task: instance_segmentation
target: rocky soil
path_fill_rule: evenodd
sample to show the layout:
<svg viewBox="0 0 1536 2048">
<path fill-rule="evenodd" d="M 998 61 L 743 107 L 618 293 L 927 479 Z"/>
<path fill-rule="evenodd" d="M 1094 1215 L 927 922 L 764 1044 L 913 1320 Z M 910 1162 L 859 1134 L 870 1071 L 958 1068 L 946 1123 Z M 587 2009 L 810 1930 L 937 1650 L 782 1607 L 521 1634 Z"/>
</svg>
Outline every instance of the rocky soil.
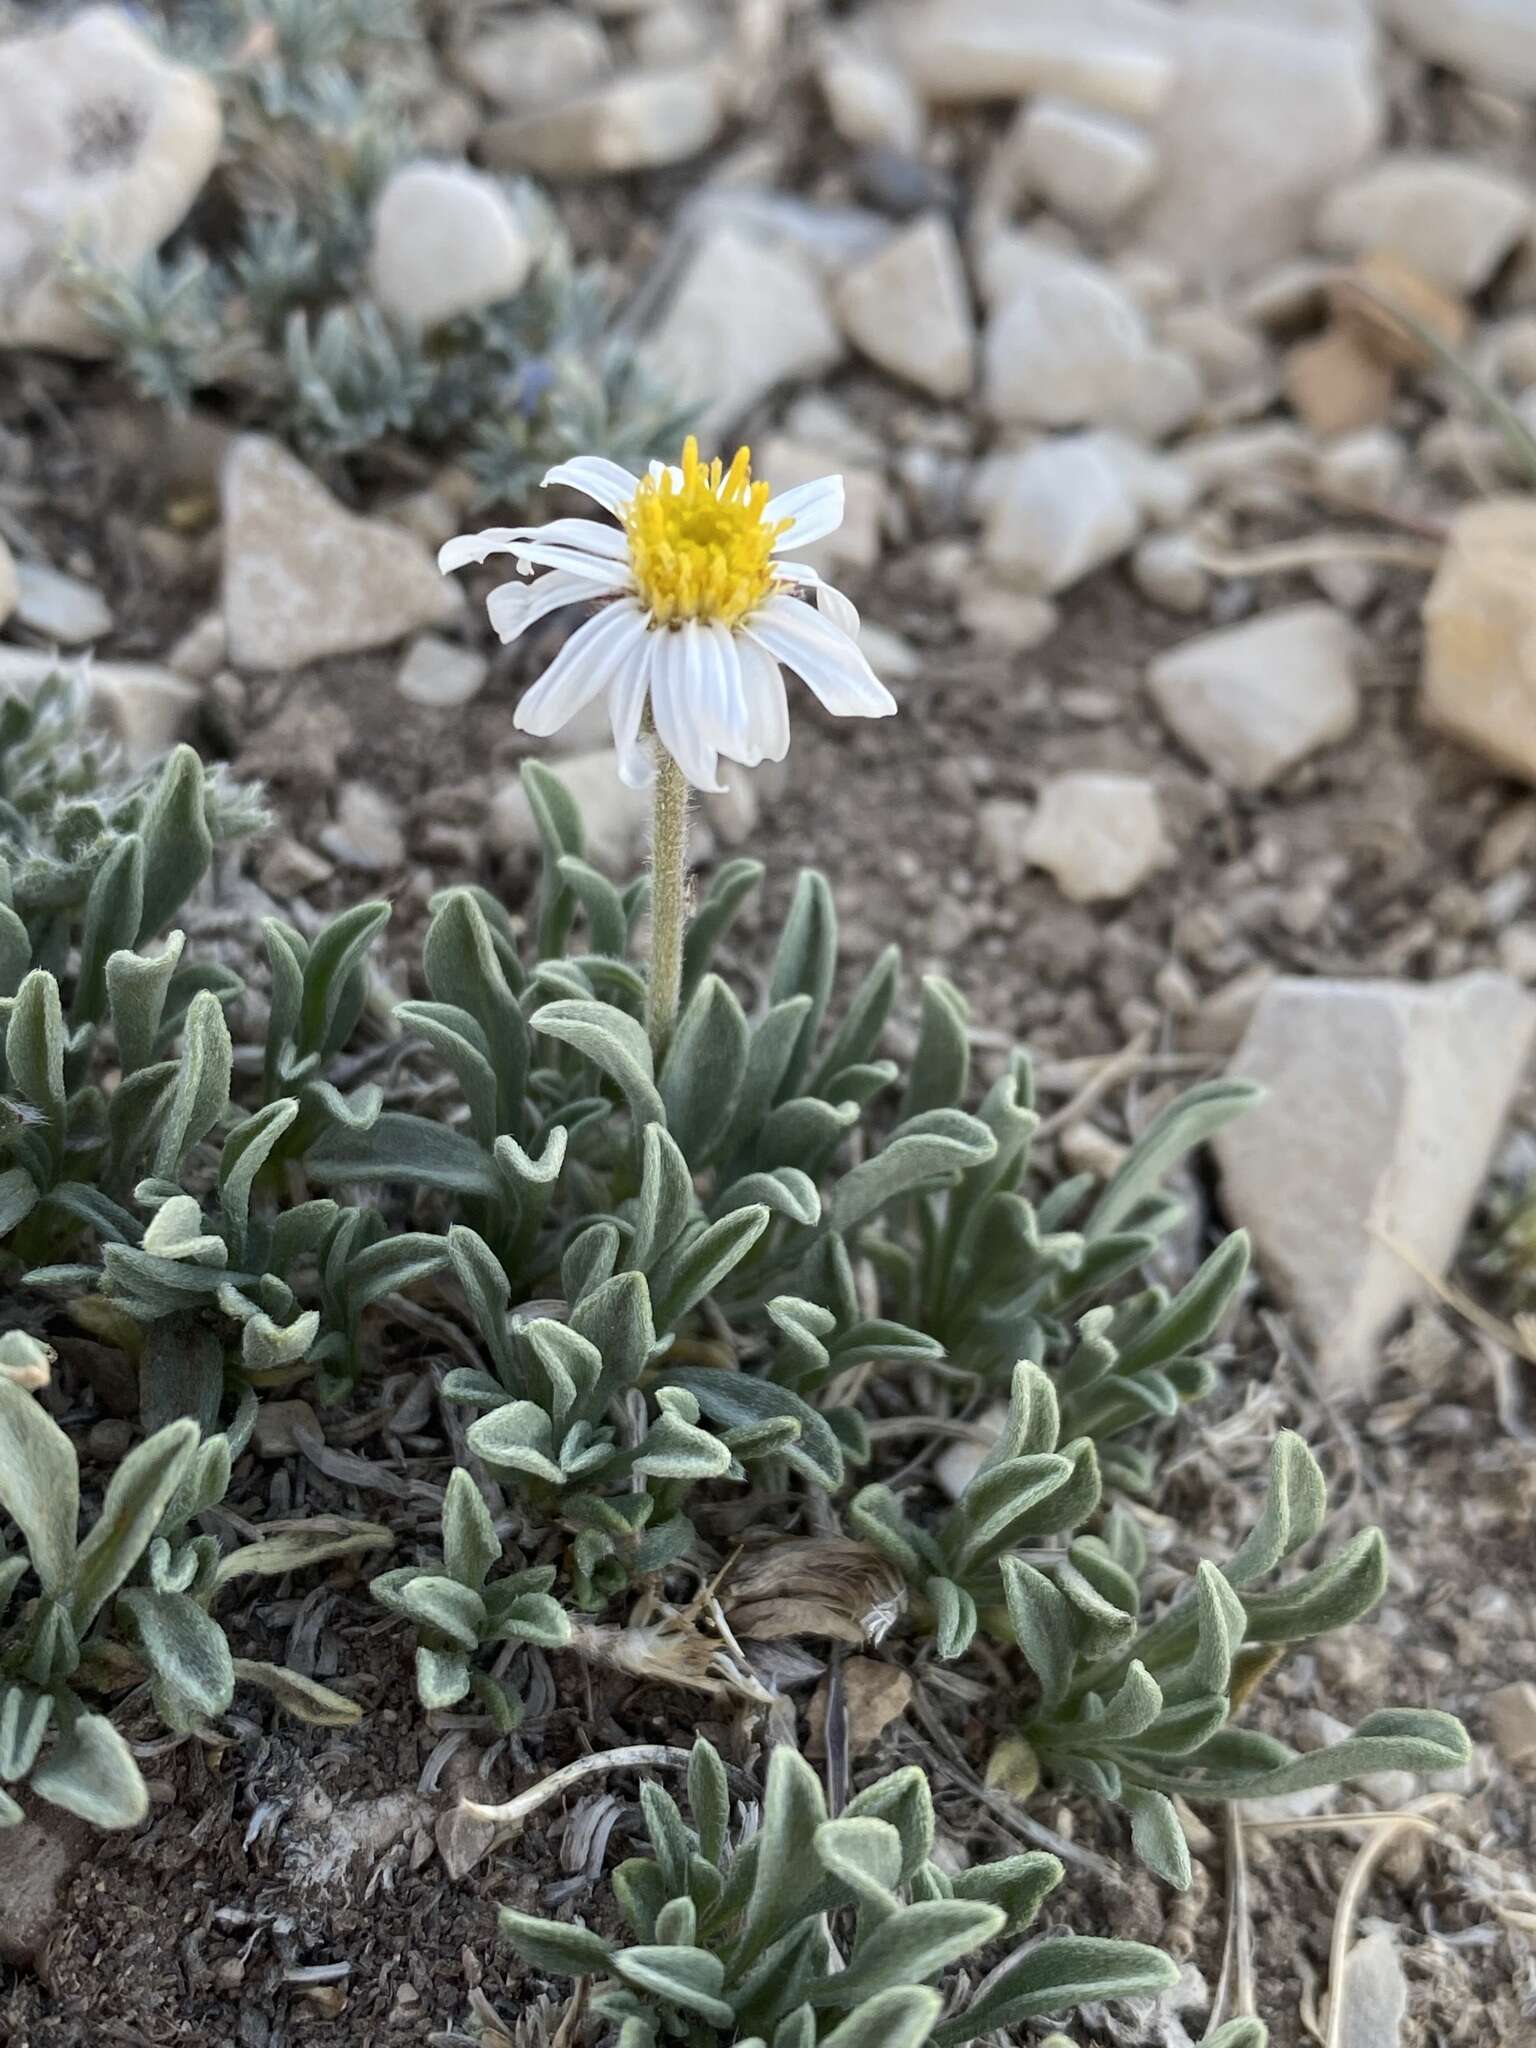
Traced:
<svg viewBox="0 0 1536 2048">
<path fill-rule="evenodd" d="M 1341 1646 L 1290 1661 L 1276 1685 L 1302 1731 L 1397 1696 L 1462 1712 L 1481 1746 L 1466 1783 L 1433 1788 L 1432 1829 L 1397 1845 L 1361 1900 L 1349 2048 L 1514 2043 L 1536 2024 L 1536 1542 L 1532 1371 L 1477 1260 L 1487 1192 L 1536 1165 L 1536 480 L 1518 436 L 1536 432 L 1536 11 L 1485 0 L 923 0 L 905 7 L 593 0 L 589 6 L 440 7 L 406 65 L 435 160 L 397 170 L 377 207 L 370 264 L 377 300 L 407 330 L 506 295 L 527 264 L 490 172 L 546 179 L 581 251 L 610 258 L 645 356 L 779 487 L 841 469 L 850 517 L 811 557 L 859 601 L 871 660 L 902 703 L 896 722 L 833 731 L 802 692 L 791 759 L 702 806 L 699 861 L 746 845 L 771 864 L 770 909 L 804 860 L 832 873 L 853 962 L 892 940 L 966 989 L 983 1062 L 1016 1033 L 1034 1044 L 1059 1156 L 1097 1171 L 1176 1083 L 1227 1065 L 1269 1084 L 1268 1104 L 1225 1138 L 1198 1206 L 1253 1231 L 1261 1260 L 1220 1419 L 1183 1428 L 1179 1488 L 1212 1541 L 1243 1518 L 1273 1424 L 1294 1421 L 1326 1455 L 1351 1521 L 1382 1520 L 1396 1544 L 1390 1604 Z M 199 914 L 234 949 L 272 907 L 303 927 L 362 892 L 393 899 L 396 992 L 405 993 L 426 899 L 447 881 L 482 880 L 521 902 L 535 861 L 510 709 L 559 636 L 503 651 L 430 554 L 468 519 L 466 478 L 419 464 L 359 498 L 218 412 L 155 418 L 88 357 L 49 262 L 68 205 L 39 211 L 28 105 L 49 94 L 77 133 L 102 117 L 102 66 L 150 111 L 108 182 L 101 222 L 145 252 L 193 208 L 218 149 L 205 80 L 165 68 L 125 17 L 94 9 L 39 64 L 25 35 L 0 45 L 0 689 L 30 687 L 63 651 L 90 651 L 100 710 L 141 758 L 185 732 L 271 786 L 281 822 Z M 244 1626 L 365 1679 L 367 1743 L 266 1728 L 164 1749 L 154 1822 L 131 1841 L 51 1843 L 0 1920 L 0 2037 L 22 2044 L 456 2040 L 476 2001 L 517 2009 L 494 1947 L 493 1903 L 581 1898 L 632 1813 L 619 1786 L 532 1850 L 487 1859 L 451 1819 L 466 1775 L 509 1786 L 577 1749 L 674 1727 L 677 1702 L 548 1673 L 543 1711 L 510 1748 L 422 1724 L 373 1611 L 343 1584 L 322 1611 L 258 1604 Z M 1321 2040 L 1332 1914 L 1361 1840 L 1325 1817 L 1420 1799 L 1411 1782 L 1294 1806 L 1245 1834 L 1258 2004 L 1280 2048 Z M 1209 1839 L 1192 1899 L 1116 1898 L 1112 1930 L 1172 1944 L 1190 1968 L 1174 2008 L 1102 2020 L 1098 2039 L 1175 2048 L 1199 2039 L 1236 1883 L 1233 1842 Z M 239 1511 L 378 1510 L 407 1491 L 416 1453 L 391 1426 L 411 1387 L 386 1382 L 378 1412 L 339 1426 L 374 1474 L 253 1458 Z M 628 870 L 646 827 L 597 730 L 561 736 L 599 865 Z M 958 1834 L 999 1826 L 951 1770 L 945 1816 Z M 1509 410 L 1501 430 L 1433 345 L 1451 346 Z M 1457 1265 L 1492 1323 L 1425 1297 Z M 945 1769 L 917 1712 L 884 1740 Z M 1088 1810 L 1048 1816 L 1092 1840 Z"/>
</svg>

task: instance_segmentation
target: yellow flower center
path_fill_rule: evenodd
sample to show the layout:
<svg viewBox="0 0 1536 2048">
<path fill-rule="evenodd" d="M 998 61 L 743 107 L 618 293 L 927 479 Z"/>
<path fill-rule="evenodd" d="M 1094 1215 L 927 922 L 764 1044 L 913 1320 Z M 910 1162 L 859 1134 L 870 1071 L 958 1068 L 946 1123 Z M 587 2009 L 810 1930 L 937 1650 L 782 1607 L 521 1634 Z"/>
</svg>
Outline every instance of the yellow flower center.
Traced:
<svg viewBox="0 0 1536 2048">
<path fill-rule="evenodd" d="M 726 470 L 719 458 L 702 463 L 694 436 L 684 443 L 680 479 L 671 471 L 643 479 L 623 516 L 631 565 L 641 600 L 658 626 L 690 620 L 719 621 L 731 627 L 762 602 L 776 586 L 771 550 L 791 522 L 768 522 L 764 515 L 771 492 L 767 483 L 752 481 L 749 448 L 741 447 Z"/>
</svg>

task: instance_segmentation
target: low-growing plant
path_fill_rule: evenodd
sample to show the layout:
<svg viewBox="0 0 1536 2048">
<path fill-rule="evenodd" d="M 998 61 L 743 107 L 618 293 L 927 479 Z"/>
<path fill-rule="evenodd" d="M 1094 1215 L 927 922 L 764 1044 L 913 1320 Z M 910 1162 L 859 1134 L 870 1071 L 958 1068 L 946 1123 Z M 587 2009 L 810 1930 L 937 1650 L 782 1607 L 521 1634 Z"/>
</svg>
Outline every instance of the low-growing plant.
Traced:
<svg viewBox="0 0 1536 2048">
<path fill-rule="evenodd" d="M 102 1828 L 130 1827 L 148 1813 L 147 1792 L 133 1754 L 110 1720 L 86 1701 L 147 1680 L 160 1720 L 177 1733 L 205 1728 L 230 1707 L 237 1682 L 257 1685 L 298 1717 L 327 1726 L 346 1726 L 360 1717 L 356 1704 L 299 1672 L 236 1657 L 211 1610 L 221 1591 L 241 1575 L 272 1575 L 390 1545 L 390 1532 L 373 1525 L 318 1521 L 268 1530 L 260 1541 L 225 1552 L 214 1535 L 192 1531 L 195 1519 L 223 1500 L 234 1456 L 255 1416 L 250 1402 L 231 1434 L 205 1435 L 191 1415 L 168 1423 L 126 1454 L 112 1475 L 89 1533 L 79 1537 L 80 1474 L 71 1441 L 22 1383 L 0 1373 L 0 1504 L 22 1537 L 19 1553 L 0 1552 L 0 1826 L 17 1823 L 23 1812 L 5 1786 L 26 1782 L 38 1796 Z"/>
<path fill-rule="evenodd" d="M 614 1899 L 633 1942 L 612 1943 L 584 1927 L 502 1909 L 500 1929 L 526 1964 L 553 1976 L 596 1980 L 590 2010 L 616 2025 L 620 2048 L 652 2048 L 667 2040 L 696 2048 L 921 2048 L 955 2048 L 1006 2026 L 1103 1999 L 1157 1993 L 1176 1981 L 1176 1967 L 1159 1951 L 1134 1942 L 1053 1935 L 1029 1944 L 946 2007 L 939 1979 L 991 1943 L 1023 1933 L 1063 1874 L 1056 1857 L 1035 1852 L 949 1874 L 934 1861 L 935 1821 L 927 1778 L 916 1766 L 895 1772 L 857 1793 L 833 1819 L 818 1778 L 795 1751 L 781 1746 L 770 1756 L 759 1828 L 733 1845 L 728 1774 L 713 1746 L 697 1740 L 688 1769 L 689 1820 L 659 1784 L 643 1782 L 640 1803 L 653 1854 L 622 1863 L 611 1877 Z"/>
</svg>

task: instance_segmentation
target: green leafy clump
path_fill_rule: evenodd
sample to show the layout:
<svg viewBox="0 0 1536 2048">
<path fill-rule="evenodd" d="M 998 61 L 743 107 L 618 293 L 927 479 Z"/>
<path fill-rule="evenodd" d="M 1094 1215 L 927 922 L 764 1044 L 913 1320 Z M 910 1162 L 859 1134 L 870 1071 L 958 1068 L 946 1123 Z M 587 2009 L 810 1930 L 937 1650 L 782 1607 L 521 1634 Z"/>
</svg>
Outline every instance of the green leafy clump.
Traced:
<svg viewBox="0 0 1536 2048">
<path fill-rule="evenodd" d="M 20 1821 L 23 1811 L 6 1787 L 26 1782 L 38 1796 L 100 1827 L 127 1827 L 145 1818 L 149 1803 L 138 1765 L 110 1719 L 87 1702 L 147 1679 L 161 1721 L 180 1733 L 207 1726 L 231 1706 L 237 1681 L 257 1685 L 301 1718 L 327 1726 L 346 1726 L 360 1717 L 355 1703 L 295 1671 L 235 1657 L 211 1609 L 222 1589 L 242 1575 L 283 1575 L 305 1566 L 388 1546 L 392 1537 L 377 1526 L 317 1524 L 272 1530 L 260 1541 L 225 1553 L 215 1535 L 194 1532 L 194 1522 L 224 1498 L 233 1459 L 255 1417 L 252 1403 L 229 1434 L 204 1435 L 191 1416 L 166 1424 L 126 1454 L 112 1476 L 88 1535 L 78 1536 L 81 1490 L 77 1457 L 68 1437 L 17 1380 L 0 1372 L 0 1505 L 22 1538 L 19 1553 L 0 1548 L 0 1827 Z"/>
<path fill-rule="evenodd" d="M 642 1785 L 641 1807 L 653 1854 L 622 1863 L 612 1875 L 613 1898 L 633 1940 L 614 1944 L 583 1927 L 502 1910 L 501 1931 L 528 1966 L 557 1977 L 595 1980 L 590 2010 L 614 2024 L 621 2048 L 655 2048 L 664 2040 L 701 2048 L 732 2042 L 743 2048 L 956 2048 L 1000 2028 L 1102 1999 L 1157 1993 L 1176 1981 L 1176 1968 L 1162 1953 L 1135 1942 L 1052 1936 L 1036 1941 L 991 1972 L 978 1992 L 955 1997 L 947 2017 L 940 1982 L 951 1967 L 1028 1928 L 1063 1872 L 1050 1854 L 1026 1854 L 949 1875 L 934 1861 L 935 1818 L 927 1778 L 914 1766 L 870 1784 L 831 1819 L 817 1775 L 794 1751 L 780 1747 L 770 1756 L 759 1828 L 733 1843 L 728 1775 L 716 1751 L 702 1738 L 694 1746 L 688 1772 L 689 1819 L 654 1781 Z"/>
<path fill-rule="evenodd" d="M 402 443 L 466 465 L 488 500 L 523 499 L 555 462 L 595 450 L 636 467 L 677 439 L 687 421 L 613 325 L 612 289 L 598 270 L 579 269 L 553 207 L 525 180 L 506 184 L 537 257 L 529 279 L 513 297 L 419 335 L 394 329 L 368 295 L 372 208 L 390 172 L 412 152 L 410 52 L 422 34 L 411 0 L 213 0 L 173 12 L 166 34 L 174 53 L 210 72 L 220 91 L 227 147 L 216 181 L 224 207 L 201 209 L 195 226 L 130 272 L 83 251 L 71 260 L 79 301 L 137 388 L 150 400 L 178 409 L 205 393 L 231 402 L 246 422 L 283 435 L 309 458 L 345 464 Z"/>
</svg>

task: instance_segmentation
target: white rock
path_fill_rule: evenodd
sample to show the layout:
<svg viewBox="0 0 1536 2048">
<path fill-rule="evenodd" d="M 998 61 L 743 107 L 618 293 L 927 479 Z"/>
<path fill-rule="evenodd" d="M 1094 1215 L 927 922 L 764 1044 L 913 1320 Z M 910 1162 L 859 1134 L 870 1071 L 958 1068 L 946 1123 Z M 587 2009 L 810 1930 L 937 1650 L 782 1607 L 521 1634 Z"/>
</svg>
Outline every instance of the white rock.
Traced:
<svg viewBox="0 0 1536 2048">
<path fill-rule="evenodd" d="M 346 511 L 314 476 L 279 444 L 262 436 L 242 435 L 232 446 L 223 469 L 223 601 L 230 659 L 238 668 L 290 670 L 330 655 L 384 645 L 455 615 L 463 600 L 416 538 L 386 521 L 361 518 Z"/>
<path fill-rule="evenodd" d="M 1048 871 L 1068 900 L 1081 903 L 1124 899 L 1136 891 L 1169 856 L 1156 789 L 1148 778 L 1125 774 L 1076 771 L 1055 776 L 1043 786 L 1023 844 L 1027 861 Z"/>
<path fill-rule="evenodd" d="M 1196 614 L 1203 612 L 1210 597 L 1210 575 L 1202 564 L 1192 535 L 1175 532 L 1151 535 L 1138 546 L 1132 558 L 1131 571 L 1138 588 L 1153 602 L 1175 613 Z"/>
<path fill-rule="evenodd" d="M 462 647 L 431 633 L 424 633 L 411 644 L 396 675 L 396 688 L 406 700 L 428 708 L 442 710 L 458 708 L 473 699 L 483 686 L 488 670 L 488 659 L 476 649 Z"/>
<path fill-rule="evenodd" d="M 1422 1269 L 1439 1276 L 1453 1257 L 1487 1171 L 1536 1034 L 1536 1000 L 1501 974 L 1476 973 L 1438 984 L 1281 978 L 1265 989 L 1231 1070 L 1264 1086 L 1264 1099 L 1215 1140 L 1229 1216 L 1252 1232 L 1258 1257 L 1305 1324 L 1319 1369 L 1333 1387 L 1363 1380 L 1393 1319 L 1423 1292 L 1417 1274 L 1392 1246 L 1402 1246 Z"/>
<path fill-rule="evenodd" d="M 650 813 L 649 793 L 631 790 L 619 779 L 616 753 L 608 747 L 585 754 L 553 758 L 547 763 L 572 793 L 585 823 L 588 858 L 609 874 L 629 875 L 645 839 Z M 508 855 L 536 852 L 541 842 L 521 778 L 512 778 L 492 798 L 487 817 L 487 837 L 493 848 Z"/>
<path fill-rule="evenodd" d="M 223 132 L 217 93 L 210 80 L 190 68 L 169 63 L 119 7 L 88 7 L 63 27 L 0 43 L 0 345 L 36 346 L 86 356 L 106 352 L 57 271 L 55 260 L 66 247 L 83 249 L 118 267 L 132 269 L 180 224 L 216 162 Z"/>
<path fill-rule="evenodd" d="M 335 821 L 323 827 L 319 835 L 321 847 L 336 861 L 368 873 L 384 873 L 404 865 L 405 845 L 394 801 L 372 785 L 356 780 L 343 784 L 337 796 Z"/>
<path fill-rule="evenodd" d="M 8 545 L 0 535 L 0 625 L 4 624 L 14 612 L 19 594 L 19 583 L 16 565 Z"/>
<path fill-rule="evenodd" d="M 1161 170 L 1151 201 L 1136 223 L 1138 246 L 1173 260 L 1190 282 L 1215 286 L 1254 274 L 1301 249 L 1320 198 L 1365 160 L 1377 143 L 1384 116 L 1374 54 L 1360 38 L 1300 31 L 1271 22 L 1182 13 L 1176 16 L 1180 49 L 1176 83 L 1154 130 Z"/>
<path fill-rule="evenodd" d="M 968 581 L 961 587 L 958 605 L 960 620 L 967 630 L 982 641 L 1018 653 L 1032 651 L 1052 636 L 1060 622 L 1059 609 L 1050 599 L 1017 590 L 975 584 Z"/>
<path fill-rule="evenodd" d="M 717 137 L 726 110 L 719 71 L 713 62 L 633 72 L 597 85 L 557 104 L 491 122 L 480 139 L 484 159 L 495 167 L 526 169 L 549 177 L 609 175 L 665 166 L 687 160 L 709 147 Z"/>
<path fill-rule="evenodd" d="M 152 764 L 182 737 L 202 697 L 199 689 L 192 681 L 154 663 L 93 661 L 87 670 L 92 707 L 121 742 L 128 765 L 136 770 Z M 60 661 L 53 653 L 0 644 L 0 692 L 29 693 L 58 671 Z"/>
<path fill-rule="evenodd" d="M 1154 660 L 1148 672 L 1149 686 L 1160 713 L 1180 741 L 1230 787 L 1251 792 L 1264 787 L 1315 751 L 1348 735 L 1357 720 L 1360 699 L 1355 673 L 1359 642 L 1352 624 L 1327 604 L 1305 602 L 1187 641 Z"/>
<path fill-rule="evenodd" d="M 1148 523 L 1167 526 L 1180 522 L 1193 507 L 1200 489 L 1191 471 L 1174 454 L 1152 450 L 1137 440 L 1107 429 L 1094 437 L 1112 461 L 1119 467 L 1133 502 Z"/>
<path fill-rule="evenodd" d="M 1402 2048 L 1409 1998 L 1409 1987 L 1395 1935 L 1387 1928 L 1377 1928 L 1353 1944 L 1345 1958 L 1340 1986 L 1329 1995 L 1339 2001 L 1341 2017 L 1337 2040 L 1340 2048 Z"/>
<path fill-rule="evenodd" d="M 1101 229 L 1116 221 L 1146 196 L 1156 176 L 1157 155 L 1146 131 L 1123 119 L 1061 101 L 1041 98 L 1030 104 L 1020 135 L 1020 164 L 1027 184 L 1047 205 L 1073 223 Z"/>
<path fill-rule="evenodd" d="M 1401 436 L 1387 427 L 1366 428 L 1334 438 L 1319 453 L 1317 461 L 1318 482 L 1324 491 L 1362 505 L 1383 506 L 1389 503 L 1407 475 L 1410 459 L 1409 447 Z"/>
<path fill-rule="evenodd" d="M 776 387 L 792 379 L 821 377 L 833 368 L 843 355 L 844 343 L 827 307 L 822 284 L 807 260 L 794 248 L 768 246 L 730 225 L 711 229 L 696 246 L 691 263 L 668 300 L 665 313 L 645 344 L 645 360 L 685 404 L 696 407 L 700 433 L 715 435 L 731 425 Z"/>
<path fill-rule="evenodd" d="M 970 389 L 974 377 L 975 327 L 965 270 L 953 228 L 945 217 L 930 214 L 894 236 L 881 251 L 849 271 L 834 294 L 834 304 L 848 339 L 878 366 L 941 399 L 957 399 Z"/>
<path fill-rule="evenodd" d="M 607 40 L 599 26 L 572 10 L 551 7 L 525 12 L 484 31 L 451 50 L 450 61 L 459 78 L 499 106 L 517 112 L 570 93 L 607 70 L 609 61 Z"/>
<path fill-rule="evenodd" d="M 17 595 L 14 618 L 38 636 L 62 647 L 83 645 L 110 633 L 114 619 L 109 607 L 94 586 L 42 563 L 23 561 L 16 564 Z"/>
<path fill-rule="evenodd" d="M 1536 12 L 1523 0 L 1383 0 L 1386 19 L 1424 56 L 1495 93 L 1536 97 Z"/>
<path fill-rule="evenodd" d="M 1422 276 L 1451 293 L 1466 295 L 1478 291 L 1533 224 L 1533 193 L 1525 182 L 1457 156 L 1400 154 L 1387 157 L 1331 192 L 1317 216 L 1317 237 L 1325 246 L 1355 256 L 1385 251 L 1401 258 Z"/>
<path fill-rule="evenodd" d="M 887 685 L 914 680 L 922 673 L 925 665 L 924 655 L 913 644 L 896 631 L 869 620 L 860 623 L 859 645 L 873 669 Z"/>
<path fill-rule="evenodd" d="M 1145 351 L 1136 363 L 1128 392 L 1105 415 L 1106 423 L 1144 441 L 1154 443 L 1164 441 L 1189 425 L 1201 410 L 1205 389 L 1199 369 L 1186 357 L 1173 349 L 1155 346 Z"/>
<path fill-rule="evenodd" d="M 1425 721 L 1479 752 L 1501 769 L 1536 782 L 1536 497 L 1511 495 L 1475 502 L 1459 511 L 1426 602 L 1421 707 Z"/>
<path fill-rule="evenodd" d="M 631 33 L 636 60 L 645 67 L 668 68 L 700 59 L 709 53 L 717 32 L 717 20 L 699 0 L 675 0 L 675 4 L 648 7 L 637 19 Z M 744 11 L 737 19 L 737 27 L 751 40 Z"/>
<path fill-rule="evenodd" d="M 887 492 L 880 476 L 873 470 L 841 461 L 825 447 L 782 434 L 766 439 L 754 453 L 754 473 L 767 480 L 776 494 L 834 473 L 843 475 L 845 504 L 843 524 L 824 539 L 797 550 L 797 557 L 821 573 L 835 576 L 841 570 L 865 571 L 877 565 L 882 549 L 881 517 Z"/>
<path fill-rule="evenodd" d="M 841 139 L 854 147 L 880 147 L 914 157 L 921 148 L 926 123 L 923 105 L 905 72 L 892 63 L 841 38 L 828 37 L 817 60 L 816 76 L 834 126 Z"/>
<path fill-rule="evenodd" d="M 1104 269 L 1035 243 L 1010 254 L 1011 289 L 988 322 L 984 344 L 985 395 L 989 411 L 1004 422 L 1062 427 L 1100 421 L 1133 395 L 1139 363 L 1150 345 L 1144 316 Z"/>
<path fill-rule="evenodd" d="M 201 682 L 210 681 L 225 664 L 227 653 L 227 632 L 222 612 L 210 609 L 183 632 L 166 657 L 169 667 L 180 675 Z"/>
<path fill-rule="evenodd" d="M 957 1441 L 948 1445 L 934 1462 L 934 1477 L 950 1501 L 958 1501 L 999 1440 L 1007 1421 L 1007 1409 L 995 1404 L 977 1416 L 971 1426 L 975 1439 Z"/>
<path fill-rule="evenodd" d="M 921 91 L 936 101 L 988 101 L 1045 92 L 1134 117 L 1153 115 L 1166 103 L 1174 83 L 1177 48 L 1167 9 L 1148 0 L 978 0 L 923 0 L 897 16 L 896 31 L 900 55 Z"/>
<path fill-rule="evenodd" d="M 1513 1767 L 1524 1767 L 1536 1762 L 1536 1685 L 1529 1681 L 1520 1681 L 1501 1687 L 1490 1695 L 1485 1702 L 1495 1747 L 1502 1761 Z"/>
<path fill-rule="evenodd" d="M 534 244 L 522 220 L 498 183 L 464 165 L 420 161 L 401 166 L 385 182 L 374 212 L 368 279 L 383 313 L 412 336 L 512 296 L 523 284 L 535 258 Z"/>
<path fill-rule="evenodd" d="M 1098 435 L 1084 433 L 1051 438 L 998 466 L 985 510 L 984 560 L 1004 581 L 1046 595 L 1062 590 L 1130 547 L 1141 527 L 1140 514 L 1127 486 L 1124 469 Z"/>
</svg>

